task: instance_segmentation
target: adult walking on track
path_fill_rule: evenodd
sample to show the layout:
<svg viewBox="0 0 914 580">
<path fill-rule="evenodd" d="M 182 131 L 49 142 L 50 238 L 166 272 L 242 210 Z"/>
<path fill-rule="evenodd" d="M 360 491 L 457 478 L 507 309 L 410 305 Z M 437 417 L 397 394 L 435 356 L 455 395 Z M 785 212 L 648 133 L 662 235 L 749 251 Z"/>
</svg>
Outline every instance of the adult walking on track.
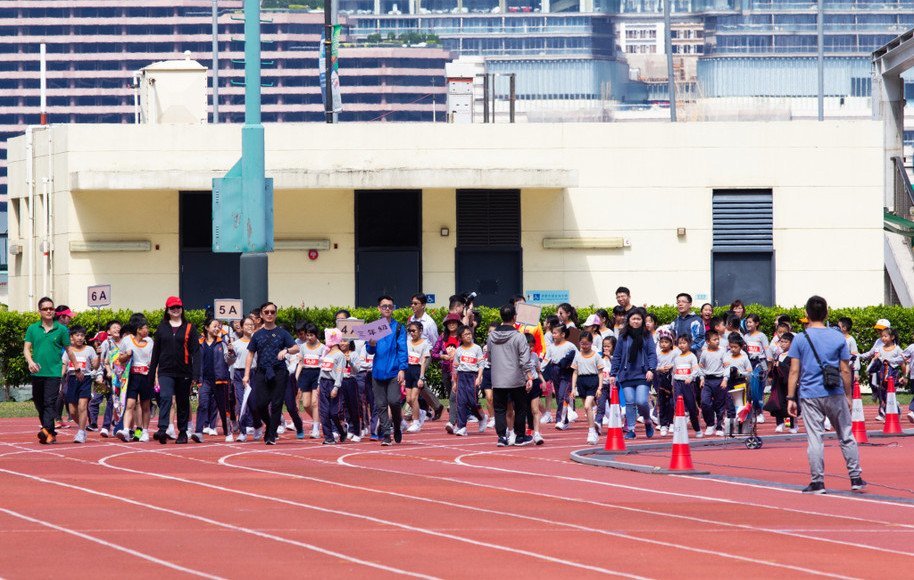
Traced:
<svg viewBox="0 0 914 580">
<path fill-rule="evenodd" d="M 405 384 L 405 374 L 408 367 L 407 334 L 402 325 L 392 318 L 394 302 L 391 296 L 383 295 L 378 300 L 378 308 L 382 318 L 388 322 L 391 333 L 378 340 L 371 340 L 366 343 L 366 352 L 374 357 L 371 374 L 375 409 L 379 417 L 378 435 L 381 440 L 381 444 L 387 446 L 391 444 L 391 430 L 396 443 L 400 443 L 402 439 L 401 425 L 402 405 L 401 389 Z"/>
<path fill-rule="evenodd" d="M 173 398 L 177 409 L 177 417 L 178 431 L 175 444 L 184 444 L 188 443 L 187 430 L 190 413 L 190 403 L 191 387 L 195 358 L 198 354 L 200 346 L 199 336 L 193 324 L 185 318 L 183 303 L 179 297 L 171 296 L 166 301 L 162 320 L 157 327 L 153 337 L 153 349 L 148 376 L 157 378 L 160 389 L 159 396 L 159 411 L 158 428 L 153 437 L 162 444 L 168 443 L 171 412 Z"/>
<path fill-rule="evenodd" d="M 811 482 L 802 493 L 821 494 L 826 492 L 824 481 L 824 452 L 822 440 L 825 420 L 829 420 L 834 427 L 850 478 L 852 491 L 862 491 L 867 484 L 862 478 L 857 444 L 852 434 L 852 425 L 848 399 L 851 393 L 852 379 L 849 362 L 850 356 L 847 344 L 842 334 L 835 329 L 825 327 L 824 322 L 828 314 L 827 300 L 819 296 L 813 296 L 808 299 L 805 308 L 809 326 L 792 341 L 788 354 L 792 359 L 788 381 L 788 414 L 797 418 L 798 399 L 808 437 L 807 452 L 811 475 Z"/>
<path fill-rule="evenodd" d="M 43 444 L 56 443 L 55 419 L 59 416 L 57 406 L 61 383 L 62 369 L 62 353 L 66 351 L 73 368 L 77 369 L 75 375 L 78 381 L 82 381 L 84 377 L 83 371 L 77 363 L 73 348 L 70 345 L 69 331 L 65 325 L 55 320 L 54 301 L 47 297 L 42 297 L 38 303 L 40 320 L 27 328 L 24 341 L 23 354 L 31 375 L 33 401 L 41 422 L 41 429 L 38 434 L 39 442 Z"/>
<path fill-rule="evenodd" d="M 266 422 L 265 445 L 276 445 L 277 430 L 282 418 L 282 409 L 288 384 L 288 369 L 285 362 L 286 354 L 296 354 L 300 347 L 295 342 L 290 333 L 276 325 L 277 306 L 271 302 L 266 302 L 259 308 L 264 325 L 253 334 L 248 345 L 248 355 L 243 379 L 243 383 L 252 385 L 256 411 L 255 424 L 258 416 Z M 252 377 L 251 372 L 255 356 L 258 364 Z"/>
<path fill-rule="evenodd" d="M 498 436 L 497 447 L 508 446 L 506 413 L 509 400 L 513 402 L 515 445 L 524 446 L 533 443 L 533 437 L 525 435 L 526 415 L 528 408 L 526 394 L 532 387 L 534 375 L 534 365 L 530 355 L 530 349 L 526 337 L 516 330 L 516 310 L 512 304 L 506 304 L 500 308 L 501 324 L 490 333 L 487 342 L 487 348 L 492 380 L 496 431 Z"/>
</svg>

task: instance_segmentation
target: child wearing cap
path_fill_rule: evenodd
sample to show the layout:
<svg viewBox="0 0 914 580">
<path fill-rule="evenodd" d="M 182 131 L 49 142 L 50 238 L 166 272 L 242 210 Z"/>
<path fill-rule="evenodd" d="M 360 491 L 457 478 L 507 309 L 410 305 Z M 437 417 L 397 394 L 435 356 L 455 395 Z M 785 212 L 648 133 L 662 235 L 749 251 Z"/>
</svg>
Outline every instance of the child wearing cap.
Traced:
<svg viewBox="0 0 914 580">
<path fill-rule="evenodd" d="M 66 352 L 61 357 L 62 363 L 66 365 L 63 371 L 64 378 L 67 382 L 66 397 L 69 414 L 77 418 L 78 430 L 73 442 L 78 444 L 86 442 L 86 429 L 88 421 L 88 405 L 91 394 L 93 379 L 99 364 L 99 358 L 94 348 L 86 345 L 86 329 L 81 326 L 74 326 L 69 330 L 72 351 L 75 356 L 75 365 Z M 81 380 L 77 375 L 77 370 L 82 370 L 83 374 Z"/>
<path fill-rule="evenodd" d="M 319 381 L 319 413 L 324 439 L 323 444 L 331 445 L 336 443 L 333 432 L 335 427 L 339 435 L 341 443 L 346 441 L 346 431 L 340 422 L 341 391 L 343 371 L 347 363 L 345 354 L 341 351 L 342 333 L 337 329 L 325 329 L 325 343 L 328 350 L 321 359 L 321 367 Z"/>
</svg>

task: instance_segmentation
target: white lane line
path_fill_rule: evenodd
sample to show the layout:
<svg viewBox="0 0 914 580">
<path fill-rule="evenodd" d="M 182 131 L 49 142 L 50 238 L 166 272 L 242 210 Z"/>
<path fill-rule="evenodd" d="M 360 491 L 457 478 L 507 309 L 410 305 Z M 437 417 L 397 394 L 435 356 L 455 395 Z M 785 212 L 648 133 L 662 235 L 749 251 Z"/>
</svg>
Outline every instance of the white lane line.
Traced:
<svg viewBox="0 0 914 580">
<path fill-rule="evenodd" d="M 187 479 L 175 476 L 154 473 L 112 465 L 108 461 L 117 457 L 127 455 L 135 452 L 127 452 L 101 458 L 98 463 L 108 468 L 146 476 L 174 481 L 224 492 L 292 506 L 328 514 L 339 515 L 397 528 L 408 531 L 469 544 L 482 548 L 522 555 L 556 564 L 604 574 L 632 578 L 643 578 L 617 571 L 581 563 L 567 561 L 512 547 L 494 543 L 478 541 L 451 534 L 410 525 L 353 512 L 348 512 L 265 495 Z"/>
<path fill-rule="evenodd" d="M 507 469 L 489 466 L 483 466 L 466 463 L 463 459 L 479 455 L 489 455 L 491 452 L 469 452 L 455 458 L 454 463 L 470 468 L 511 473 L 517 475 L 557 479 L 565 481 L 572 481 L 601 486 L 620 488 L 650 493 L 674 496 L 692 500 L 698 499 L 739 506 L 760 507 L 767 509 L 834 518 L 839 518 L 863 521 L 870 523 L 879 523 L 869 520 L 847 516 L 837 516 L 833 514 L 826 514 L 760 504 L 756 501 L 750 503 L 705 496 L 697 497 L 693 494 L 678 493 L 591 480 L 582 478 Z M 875 546 L 798 534 L 772 529 L 767 529 L 772 533 L 856 548 L 914 557 L 914 553 L 882 548 Z M 752 530 L 759 530 L 759 527 L 740 524 L 728 524 Z M 704 523 L 715 523 L 715 520 L 705 520 L 701 518 L 689 517 L 690 519 Z M 885 524 L 889 525 L 897 525 L 901 527 L 910 527 L 904 524 Z"/>
<path fill-rule="evenodd" d="M 202 516 L 178 511 L 131 499 L 111 495 L 85 487 L 60 482 L 21 472 L 0 468 L 0 473 L 5 473 L 44 483 L 74 490 L 135 506 L 143 507 L 152 510 L 206 523 L 215 526 L 291 545 L 356 564 L 395 574 L 430 580 L 435 580 L 436 577 L 412 572 L 361 559 L 345 554 L 258 530 L 215 520 Z M 97 463 L 74 459 L 92 465 Z"/>
<path fill-rule="evenodd" d="M 220 458 L 219 463 L 229 467 L 321 483 L 421 502 L 535 522 L 548 525 L 554 525 L 586 532 L 609 536 L 631 541 L 647 543 L 667 548 L 673 548 L 705 555 L 728 558 L 753 564 L 759 564 L 827 577 L 840 578 L 849 578 L 849 577 L 797 566 L 783 564 L 754 557 L 745 557 L 717 550 L 710 550 L 633 536 L 629 533 L 614 532 L 576 524 L 474 506 L 465 505 L 418 496 L 349 484 L 296 474 L 238 465 L 228 462 L 230 458 L 253 454 L 262 454 L 257 452 L 241 452 Z M 278 452 L 264 452 L 270 454 L 311 461 L 327 465 L 333 465 L 337 463 Z M 376 469 L 347 464 L 347 467 L 371 471 Z M 437 480 L 448 480 L 437 476 L 421 475 L 422 478 Z M 415 474 L 390 470 L 377 470 L 410 476 Z"/>
<path fill-rule="evenodd" d="M 25 515 L 18 512 L 0 507 L 0 512 L 36 524 L 88 541 L 101 545 L 173 570 L 195 576 L 216 580 L 223 580 L 223 577 L 213 575 L 189 568 L 140 552 L 135 549 L 129 549 L 110 542 L 59 526 L 50 522 Z"/>
</svg>

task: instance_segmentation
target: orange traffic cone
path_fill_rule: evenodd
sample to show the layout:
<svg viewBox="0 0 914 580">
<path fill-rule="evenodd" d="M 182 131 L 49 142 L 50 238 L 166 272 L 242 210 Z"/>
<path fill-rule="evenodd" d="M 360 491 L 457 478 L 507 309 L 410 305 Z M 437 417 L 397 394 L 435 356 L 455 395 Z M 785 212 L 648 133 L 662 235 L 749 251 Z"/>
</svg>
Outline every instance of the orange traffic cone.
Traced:
<svg viewBox="0 0 914 580">
<path fill-rule="evenodd" d="M 694 469 L 691 457 L 687 427 L 683 399 L 680 394 L 676 401 L 673 429 L 673 439 L 671 460 L 669 469 L 672 471 L 693 471 Z"/>
<path fill-rule="evenodd" d="M 885 421 L 883 431 L 884 434 L 902 434 L 899 418 L 899 413 L 896 396 L 894 377 L 887 378 L 886 398 Z"/>
<path fill-rule="evenodd" d="M 861 400 L 859 380 L 855 378 L 853 386 L 852 399 L 852 434 L 858 444 L 868 443 L 868 438 L 867 434 L 862 400 Z"/>
<path fill-rule="evenodd" d="M 625 451 L 626 447 L 624 441 L 619 397 L 617 387 L 613 384 L 611 388 L 609 418 L 609 423 L 607 431 L 607 436 L 605 444 L 605 450 L 610 451 Z"/>
</svg>

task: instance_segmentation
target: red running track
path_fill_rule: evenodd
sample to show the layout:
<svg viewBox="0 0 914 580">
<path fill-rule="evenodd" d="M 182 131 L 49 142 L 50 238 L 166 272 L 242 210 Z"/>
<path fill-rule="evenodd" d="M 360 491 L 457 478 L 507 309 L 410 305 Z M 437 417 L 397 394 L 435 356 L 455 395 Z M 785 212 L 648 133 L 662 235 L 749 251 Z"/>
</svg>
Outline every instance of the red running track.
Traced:
<svg viewBox="0 0 914 580">
<path fill-rule="evenodd" d="M 690 477 L 649 475 L 572 463 L 568 453 L 582 447 L 587 430 L 579 423 L 566 432 L 544 429 L 547 444 L 541 447 L 496 449 L 494 433 L 458 438 L 443 433 L 443 422 L 432 423 L 397 446 L 386 448 L 372 442 L 331 446 L 284 437 L 275 448 L 254 442 L 175 445 L 124 443 L 92 437 L 86 445 L 69 444 L 73 432 L 63 431 L 56 446 L 37 445 L 35 419 L 0 419 L 0 577 L 33 578 L 76 573 L 105 575 L 114 571 L 128 577 L 196 576 L 223 578 L 270 574 L 305 576 L 345 574 L 357 578 L 399 576 L 446 578 L 496 573 L 509 577 L 690 577 L 731 574 L 743 577 L 801 576 L 905 578 L 914 564 L 914 505 L 874 499 L 876 493 L 910 500 L 910 439 L 882 439 L 890 445 L 861 448 L 864 476 L 878 492 L 853 496 L 805 496 L 792 490 Z M 783 484 L 805 483 L 805 445 L 798 440 L 753 451 L 742 449 L 695 449 L 692 457 L 711 471 Z M 827 453 L 828 486 L 846 490 L 847 481 L 833 440 Z M 662 451 L 638 455 L 638 461 L 667 463 Z"/>
</svg>

